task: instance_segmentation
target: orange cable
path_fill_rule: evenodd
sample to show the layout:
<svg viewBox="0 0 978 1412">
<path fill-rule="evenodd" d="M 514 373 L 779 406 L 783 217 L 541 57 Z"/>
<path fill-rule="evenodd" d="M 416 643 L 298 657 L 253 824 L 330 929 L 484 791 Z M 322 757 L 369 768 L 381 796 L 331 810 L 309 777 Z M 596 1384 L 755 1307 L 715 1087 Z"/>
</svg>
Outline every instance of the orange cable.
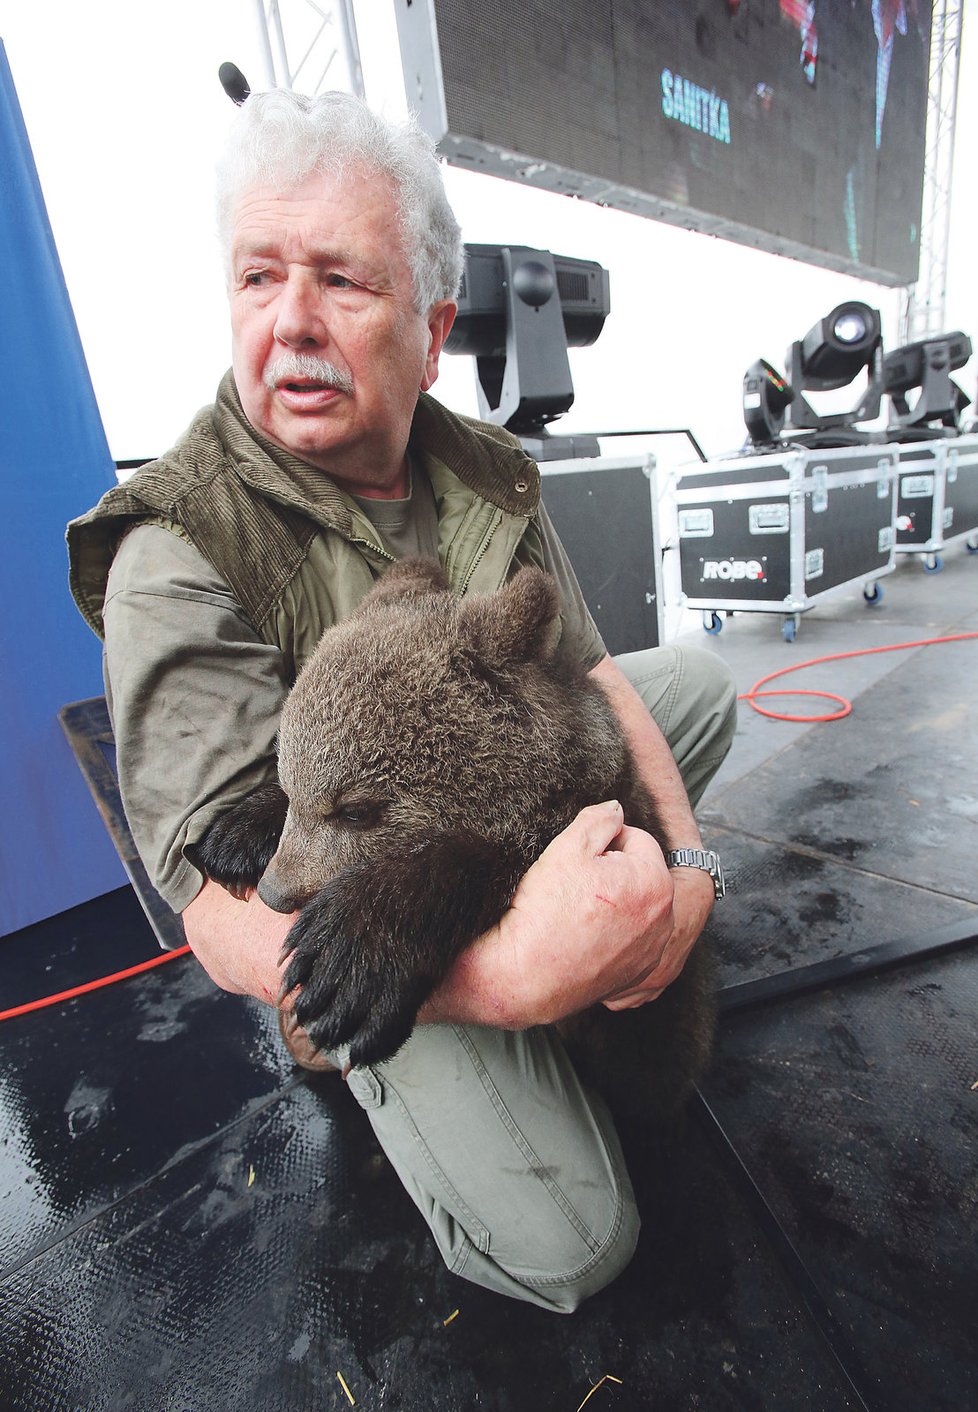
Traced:
<svg viewBox="0 0 978 1412">
<path fill-rule="evenodd" d="M 35 1000 L 0 1012 L 0 1021 L 2 1021 L 59 1003 L 125 979 L 158 966 L 190 952 L 189 945 L 162 954 L 148 960 L 110 975 L 77 986 L 54 995 Z"/>
<path fill-rule="evenodd" d="M 786 674 L 823 663 L 872 654 L 902 650 L 978 638 L 978 632 L 967 632 L 921 640 L 826 655 L 780 669 L 760 678 L 749 691 L 738 696 L 738 700 L 745 700 L 760 714 L 772 719 L 805 723 L 829 722 L 841 719 L 853 712 L 852 703 L 845 698 L 826 691 L 795 689 L 768 691 L 758 690 L 769 682 Z M 816 715 L 796 715 L 774 712 L 758 705 L 756 697 L 787 696 L 816 696 L 839 703 L 841 709 L 831 713 Z"/>
</svg>

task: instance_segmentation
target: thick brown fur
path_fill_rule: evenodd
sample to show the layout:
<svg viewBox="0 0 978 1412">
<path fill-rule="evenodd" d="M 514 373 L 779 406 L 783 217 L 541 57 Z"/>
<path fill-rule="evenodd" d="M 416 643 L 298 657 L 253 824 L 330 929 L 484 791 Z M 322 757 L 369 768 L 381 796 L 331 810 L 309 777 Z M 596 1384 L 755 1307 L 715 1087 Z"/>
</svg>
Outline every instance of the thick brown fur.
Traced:
<svg viewBox="0 0 978 1412">
<path fill-rule="evenodd" d="M 556 588 L 547 574 L 528 567 L 495 594 L 457 600 L 437 565 L 410 559 L 389 569 L 350 619 L 326 632 L 286 702 L 279 731 L 279 775 L 289 806 L 277 848 L 265 870 L 284 800 L 273 786 L 218 820 L 194 853 L 195 863 L 232 890 L 259 883 L 260 896 L 277 910 L 301 912 L 288 938 L 287 990 L 301 987 L 295 1012 L 319 1045 L 330 1050 L 348 1042 L 352 1064 L 378 1062 L 396 1052 L 413 1028 L 416 1014 L 462 949 L 501 917 L 524 871 L 584 805 L 618 797 L 628 822 L 662 837 L 655 806 L 641 781 L 612 708 L 601 688 L 557 650 L 559 622 Z M 662 1114 L 679 1107 L 708 1058 L 714 1014 L 702 943 L 664 997 L 637 1010 L 611 1013 L 600 1005 L 562 1026 L 581 1066 L 610 1096 L 615 1107 Z"/>
</svg>

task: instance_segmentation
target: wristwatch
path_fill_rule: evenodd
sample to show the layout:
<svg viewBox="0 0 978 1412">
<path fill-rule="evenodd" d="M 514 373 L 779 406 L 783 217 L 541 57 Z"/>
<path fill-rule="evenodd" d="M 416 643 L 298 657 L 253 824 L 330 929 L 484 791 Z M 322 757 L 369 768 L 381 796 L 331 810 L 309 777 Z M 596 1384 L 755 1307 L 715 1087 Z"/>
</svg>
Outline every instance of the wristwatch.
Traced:
<svg viewBox="0 0 978 1412">
<path fill-rule="evenodd" d="M 696 848 L 683 848 L 666 852 L 664 856 L 667 867 L 692 867 L 702 869 L 709 874 L 713 882 L 716 900 L 725 896 L 725 880 L 719 856 L 715 851 Z"/>
</svg>

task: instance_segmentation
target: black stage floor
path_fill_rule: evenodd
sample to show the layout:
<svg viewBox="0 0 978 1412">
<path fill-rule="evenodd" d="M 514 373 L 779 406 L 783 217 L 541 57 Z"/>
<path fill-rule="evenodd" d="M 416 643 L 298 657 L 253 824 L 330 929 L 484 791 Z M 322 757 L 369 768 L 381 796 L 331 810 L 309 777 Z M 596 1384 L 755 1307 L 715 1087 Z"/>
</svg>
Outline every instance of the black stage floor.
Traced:
<svg viewBox="0 0 978 1412">
<path fill-rule="evenodd" d="M 638 1175 L 645 1227 L 635 1263 L 616 1285 L 567 1319 L 486 1294 L 448 1274 L 337 1076 L 310 1077 L 292 1067 L 265 1008 L 217 992 L 190 958 L 0 1026 L 0 1409 L 132 1409 L 144 1412 L 358 1408 L 577 1412 L 610 1409 L 761 1409 L 765 1412 L 959 1412 L 978 1406 L 978 1197 L 974 1157 L 978 1135 L 978 869 L 976 640 L 826 663 L 798 682 L 852 698 L 853 716 L 827 725 L 765 721 L 743 704 L 739 739 L 702 808 L 703 830 L 729 861 L 731 893 L 714 917 L 725 1006 L 714 1067 L 681 1132 Z M 694 636 L 729 660 L 744 691 L 763 673 L 811 657 L 978 629 L 978 558 L 951 546 L 939 575 L 906 561 L 886 580 L 884 604 L 869 610 L 856 589 L 806 614 L 796 643 L 783 643 L 777 618 L 738 614 L 718 637 Z M 128 887 L 2 941 L 3 1009 L 156 955 L 156 939 Z M 787 699 L 784 710 L 812 710 L 811 698 Z"/>
</svg>

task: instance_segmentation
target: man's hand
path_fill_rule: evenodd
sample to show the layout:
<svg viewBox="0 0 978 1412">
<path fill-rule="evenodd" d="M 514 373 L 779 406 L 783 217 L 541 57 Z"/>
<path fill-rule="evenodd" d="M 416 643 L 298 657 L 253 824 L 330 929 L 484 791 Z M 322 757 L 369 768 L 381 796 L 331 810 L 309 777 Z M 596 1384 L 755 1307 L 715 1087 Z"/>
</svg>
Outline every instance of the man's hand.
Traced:
<svg viewBox="0 0 978 1412">
<path fill-rule="evenodd" d="M 197 959 L 217 986 L 233 993 L 251 995 L 271 1005 L 277 1005 L 285 967 L 280 960 L 283 944 L 298 914 L 285 915 L 268 908 L 254 892 L 244 901 L 238 901 L 216 883 L 207 879 L 197 896 L 182 914 L 187 940 Z"/>
<path fill-rule="evenodd" d="M 657 963 L 640 984 L 624 988 L 602 1002 L 611 1010 L 635 1008 L 657 998 L 678 976 L 714 905 L 715 892 L 712 880 L 703 870 L 682 868 L 669 871 L 674 887 L 672 932 L 661 952 Z"/>
<path fill-rule="evenodd" d="M 703 890 L 695 879 L 691 886 L 667 869 L 659 845 L 644 831 L 627 826 L 617 802 L 585 808 L 529 869 L 502 921 L 460 957 L 449 977 L 421 1011 L 421 1022 L 483 1023 L 514 1029 L 550 1023 L 603 1001 L 611 1009 L 630 1008 L 655 998 L 678 974 L 712 904 L 712 883 L 705 877 L 709 899 L 704 908 Z"/>
</svg>

